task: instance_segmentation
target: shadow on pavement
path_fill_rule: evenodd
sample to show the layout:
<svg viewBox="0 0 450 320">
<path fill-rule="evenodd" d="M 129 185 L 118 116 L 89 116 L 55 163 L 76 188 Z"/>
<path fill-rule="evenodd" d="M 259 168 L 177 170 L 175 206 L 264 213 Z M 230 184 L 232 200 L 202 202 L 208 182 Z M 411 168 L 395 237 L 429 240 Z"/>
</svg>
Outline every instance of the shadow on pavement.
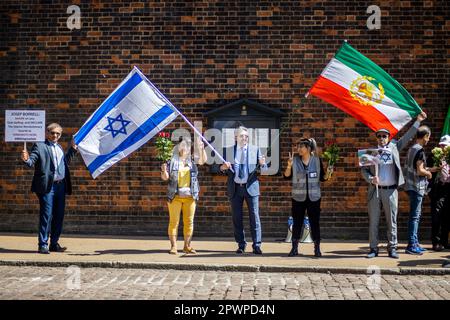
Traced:
<svg viewBox="0 0 450 320">
<path fill-rule="evenodd" d="M 84 256 L 103 255 L 108 254 L 117 255 L 138 254 L 149 254 L 166 253 L 169 251 L 167 250 L 144 250 L 126 249 L 122 250 L 118 249 L 113 249 L 109 250 L 98 250 L 93 253 L 85 253 L 87 254 L 79 253 L 72 253 L 67 255 L 76 256 Z"/>
<path fill-rule="evenodd" d="M 247 252 L 243 254 L 237 254 L 233 251 L 222 252 L 203 254 L 202 251 L 196 250 L 198 254 L 195 255 L 191 254 L 181 254 L 180 257 L 187 258 L 205 258 L 209 257 L 213 258 L 228 257 L 232 257 L 237 259 L 242 258 L 242 259 L 260 257 L 282 257 L 284 256 L 279 253 L 263 253 L 263 255 L 256 255 L 250 252 Z"/>
<path fill-rule="evenodd" d="M 365 247 L 364 249 L 360 248 L 361 249 L 353 250 L 344 250 L 328 251 L 327 253 L 331 254 L 340 255 L 352 256 L 359 255 L 363 255 L 368 253 L 368 251 Z"/>
<path fill-rule="evenodd" d="M 398 266 L 409 267 L 424 266 L 431 265 L 442 265 L 443 263 L 446 259 L 444 258 L 440 258 L 442 259 L 434 259 L 418 260 L 400 261 L 398 264 Z"/>
<path fill-rule="evenodd" d="M 288 257 L 288 252 L 284 253 L 278 253 L 280 252 L 272 253 L 265 253 L 264 250 L 262 255 L 258 255 L 254 254 L 250 251 L 243 254 L 236 254 L 234 251 L 220 252 L 205 254 L 202 253 L 205 252 L 201 250 L 197 250 L 198 255 L 186 254 L 180 254 L 180 257 L 185 258 L 203 258 L 208 257 L 215 258 L 228 257 L 232 257 L 237 259 L 241 258 L 244 259 L 261 257 L 259 258 L 272 257 L 283 258 L 290 259 L 303 258 L 307 258 L 320 259 L 311 254 L 305 254 L 299 253 L 298 257 Z"/>
<path fill-rule="evenodd" d="M 34 253 L 32 254 L 38 253 L 38 250 L 26 250 L 10 249 L 0 248 L 0 253 Z"/>
</svg>

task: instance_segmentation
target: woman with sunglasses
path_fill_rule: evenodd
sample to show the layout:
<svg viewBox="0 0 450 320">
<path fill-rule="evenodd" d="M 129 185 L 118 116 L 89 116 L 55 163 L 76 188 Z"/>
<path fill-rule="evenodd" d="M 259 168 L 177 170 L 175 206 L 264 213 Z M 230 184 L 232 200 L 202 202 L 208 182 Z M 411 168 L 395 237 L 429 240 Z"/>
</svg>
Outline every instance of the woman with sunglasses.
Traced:
<svg viewBox="0 0 450 320">
<path fill-rule="evenodd" d="M 316 143 L 314 139 L 310 139 L 302 138 L 297 145 L 297 149 L 298 155 L 294 155 L 294 151 L 290 153 L 286 169 L 284 173 L 284 178 L 292 178 L 292 209 L 293 223 L 292 248 L 288 256 L 290 257 L 298 255 L 298 246 L 300 238 L 300 233 L 303 225 L 305 213 L 307 213 L 310 221 L 312 237 L 314 242 L 314 254 L 317 258 L 322 256 L 320 249 L 320 209 L 321 197 L 320 182 L 326 181 L 322 160 L 313 152 L 316 150 Z"/>
</svg>

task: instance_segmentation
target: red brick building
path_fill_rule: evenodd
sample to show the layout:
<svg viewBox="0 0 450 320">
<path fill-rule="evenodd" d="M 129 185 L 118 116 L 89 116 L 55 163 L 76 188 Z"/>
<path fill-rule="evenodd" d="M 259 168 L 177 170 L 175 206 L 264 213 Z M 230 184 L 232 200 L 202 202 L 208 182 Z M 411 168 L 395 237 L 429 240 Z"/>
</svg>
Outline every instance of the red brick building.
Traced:
<svg viewBox="0 0 450 320">
<path fill-rule="evenodd" d="M 204 113 L 239 99 L 250 99 L 285 113 L 280 141 L 283 169 L 293 139 L 306 135 L 315 137 L 320 147 L 331 138 L 336 138 L 342 151 L 333 182 L 323 186 L 322 217 L 323 237 L 367 238 L 366 186 L 357 167 L 356 150 L 375 145 L 374 134 L 366 127 L 336 108 L 313 97 L 304 99 L 305 94 L 344 39 L 383 68 L 407 89 L 428 114 L 426 122 L 432 129 L 431 147 L 437 143 L 450 100 L 450 7 L 447 1 L 238 1 L 126 1 L 122 0 L 62 1 L 5 1 L 1 3 L 0 90 L 0 126 L 4 128 L 4 109 L 46 109 L 47 122 L 59 122 L 65 129 L 62 141 L 66 147 L 70 138 L 136 64 L 190 120 L 207 122 Z M 93 181 L 79 156 L 72 165 L 74 194 L 68 198 L 65 223 L 65 233 L 166 235 L 168 216 L 165 200 L 166 187 L 159 177 L 159 163 L 155 159 L 154 139 Z M 38 200 L 30 191 L 32 171 L 22 166 L 20 161 L 21 143 L 4 143 L 4 129 L 0 132 L 0 231 L 37 231 Z M 204 166 L 201 170 L 201 196 L 195 222 L 196 235 L 232 236 L 231 215 L 227 198 L 225 177 L 211 174 Z M 261 212 L 263 236 L 285 237 L 290 207 L 290 183 L 277 175 L 262 178 Z M 401 242 L 405 239 L 408 204 L 406 194 L 400 193 L 399 229 Z M 381 29 L 369 30 L 367 7 L 374 4 L 381 8 Z M 82 28 L 69 30 L 67 7 L 72 4 L 80 7 Z M 421 230 L 428 240 L 430 220 L 427 199 Z M 186 126 L 178 118 L 168 129 Z"/>
</svg>

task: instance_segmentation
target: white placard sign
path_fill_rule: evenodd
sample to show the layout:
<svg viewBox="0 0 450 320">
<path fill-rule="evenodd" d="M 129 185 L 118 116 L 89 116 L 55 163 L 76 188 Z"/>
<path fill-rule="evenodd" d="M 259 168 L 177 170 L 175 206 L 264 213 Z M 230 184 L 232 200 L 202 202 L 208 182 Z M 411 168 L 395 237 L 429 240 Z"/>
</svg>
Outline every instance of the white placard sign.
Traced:
<svg viewBox="0 0 450 320">
<path fill-rule="evenodd" d="M 32 142 L 45 141 L 45 110 L 6 110 L 5 115 L 5 142 Z"/>
</svg>

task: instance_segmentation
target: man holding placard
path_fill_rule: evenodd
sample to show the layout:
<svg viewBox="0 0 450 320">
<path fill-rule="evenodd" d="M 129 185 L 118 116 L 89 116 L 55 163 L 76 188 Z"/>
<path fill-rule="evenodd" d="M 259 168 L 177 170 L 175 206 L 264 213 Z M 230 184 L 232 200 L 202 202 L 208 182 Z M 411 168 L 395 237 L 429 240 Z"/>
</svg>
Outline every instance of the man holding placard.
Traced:
<svg viewBox="0 0 450 320">
<path fill-rule="evenodd" d="M 65 194 L 71 194 L 72 190 L 69 167 L 70 162 L 77 151 L 77 147 L 72 140 L 72 146 L 66 154 L 58 143 L 62 133 L 62 128 L 58 123 L 53 123 L 47 126 L 47 138 L 45 142 L 38 142 L 34 144 L 30 153 L 24 148 L 21 158 L 29 168 L 34 166 L 35 170 L 32 182 L 31 191 L 35 192 L 39 200 L 40 206 L 39 232 L 38 239 L 38 253 L 47 254 L 51 251 L 58 252 L 62 252 L 67 249 L 60 246 L 58 242 L 62 229 L 65 206 Z M 50 233 L 50 247 L 48 243 Z"/>
<path fill-rule="evenodd" d="M 390 131 L 387 129 L 380 129 L 375 132 L 377 138 L 379 155 L 378 164 L 374 166 L 363 166 L 361 170 L 364 178 L 369 184 L 368 197 L 369 227 L 369 241 L 370 251 L 366 258 L 373 258 L 378 256 L 378 236 L 380 213 L 380 205 L 382 205 L 385 212 L 387 230 L 388 246 L 387 248 L 389 257 L 398 259 L 397 247 L 398 243 L 397 234 L 398 188 L 405 183 L 401 165 L 399 153 L 415 135 L 420 125 L 420 122 L 426 119 L 426 114 L 423 112 L 418 115 L 417 120 L 401 139 L 390 141 Z M 377 187 L 379 190 L 379 195 L 377 192 Z"/>
</svg>

